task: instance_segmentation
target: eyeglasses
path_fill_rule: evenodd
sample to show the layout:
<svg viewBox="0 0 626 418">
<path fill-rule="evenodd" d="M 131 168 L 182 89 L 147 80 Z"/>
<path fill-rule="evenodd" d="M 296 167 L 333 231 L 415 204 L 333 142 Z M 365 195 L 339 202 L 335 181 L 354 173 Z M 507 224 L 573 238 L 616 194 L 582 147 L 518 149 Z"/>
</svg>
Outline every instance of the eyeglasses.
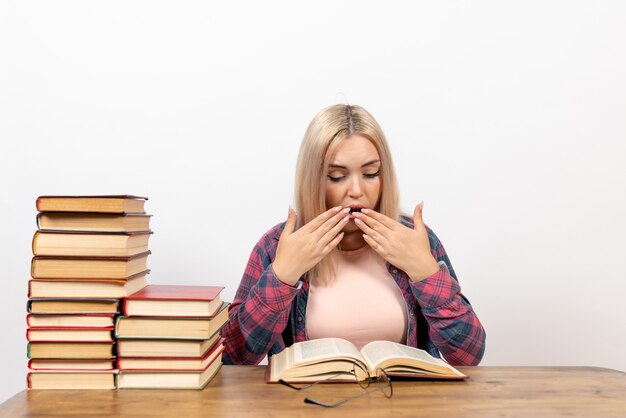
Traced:
<svg viewBox="0 0 626 418">
<path fill-rule="evenodd" d="M 393 394 L 393 387 L 390 379 L 383 369 L 377 369 L 375 377 L 368 377 L 362 380 L 359 376 L 368 376 L 368 373 L 361 367 L 356 364 L 351 372 L 345 372 L 339 373 L 303 386 L 295 386 L 281 379 L 278 380 L 278 383 L 298 391 L 308 389 L 320 383 L 328 382 L 332 380 L 347 374 L 352 375 L 359 386 L 366 391 L 357 395 L 349 397 L 334 403 L 325 403 L 306 396 L 304 400 L 305 403 L 321 406 L 327 408 L 333 408 L 344 404 L 353 399 L 359 398 L 375 391 L 380 390 L 386 398 L 391 398 Z M 369 387 L 372 382 L 377 382 L 376 387 Z"/>
</svg>

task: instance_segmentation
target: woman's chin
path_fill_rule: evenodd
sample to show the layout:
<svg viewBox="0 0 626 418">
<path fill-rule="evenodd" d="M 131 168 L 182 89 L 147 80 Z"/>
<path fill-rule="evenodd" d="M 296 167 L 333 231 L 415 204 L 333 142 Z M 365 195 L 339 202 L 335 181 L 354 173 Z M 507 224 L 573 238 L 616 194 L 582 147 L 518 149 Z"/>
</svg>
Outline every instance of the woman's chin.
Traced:
<svg viewBox="0 0 626 418">
<path fill-rule="evenodd" d="M 354 233 L 360 231 L 360 228 L 355 224 L 353 220 L 350 220 L 346 226 L 342 229 L 342 232 L 347 233 Z"/>
</svg>

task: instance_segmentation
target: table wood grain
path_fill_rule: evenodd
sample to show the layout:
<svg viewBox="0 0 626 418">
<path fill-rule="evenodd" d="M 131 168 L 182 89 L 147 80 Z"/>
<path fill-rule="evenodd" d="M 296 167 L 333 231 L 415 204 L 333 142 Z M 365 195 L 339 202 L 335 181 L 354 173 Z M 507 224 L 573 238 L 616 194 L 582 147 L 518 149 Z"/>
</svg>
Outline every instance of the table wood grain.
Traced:
<svg viewBox="0 0 626 418">
<path fill-rule="evenodd" d="M 327 409 L 302 403 L 305 395 L 324 401 L 334 401 L 360 393 L 363 389 L 351 384 L 330 384 L 320 385 L 304 392 L 298 392 L 279 385 L 264 383 L 264 366 L 224 366 L 218 375 L 201 391 L 183 390 L 51 391 L 22 391 L 0 405 L 0 417 L 243 417 L 318 417 L 322 414 L 327 417 L 463 417 L 626 417 L 626 374 L 615 370 L 589 367 L 460 367 L 471 379 L 461 382 L 439 381 L 394 381 L 394 397 L 388 400 L 377 391 L 334 409 Z"/>
</svg>

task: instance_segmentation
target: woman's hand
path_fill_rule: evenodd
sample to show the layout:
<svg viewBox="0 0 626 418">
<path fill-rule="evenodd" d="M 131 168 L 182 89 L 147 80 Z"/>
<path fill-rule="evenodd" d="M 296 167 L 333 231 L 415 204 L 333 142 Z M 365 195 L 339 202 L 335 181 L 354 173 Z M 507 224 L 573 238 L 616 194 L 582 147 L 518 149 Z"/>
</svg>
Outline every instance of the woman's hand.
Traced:
<svg viewBox="0 0 626 418">
<path fill-rule="evenodd" d="M 422 220 L 423 202 L 414 207 L 414 229 L 409 228 L 394 220 L 373 210 L 367 209 L 362 209 L 361 213 L 352 213 L 356 217 L 355 222 L 364 233 L 364 239 L 375 251 L 391 264 L 405 271 L 414 282 L 420 281 L 439 271 L 439 265 L 431 253 L 427 230 Z"/>
<path fill-rule="evenodd" d="M 320 215 L 294 232 L 296 221 L 296 212 L 290 208 L 286 225 L 281 235 L 272 267 L 279 280 L 290 285 L 294 285 L 302 275 L 311 269 L 338 245 L 344 235 L 341 231 L 349 219 L 349 208 L 343 209 L 339 206 L 330 209 Z"/>
</svg>

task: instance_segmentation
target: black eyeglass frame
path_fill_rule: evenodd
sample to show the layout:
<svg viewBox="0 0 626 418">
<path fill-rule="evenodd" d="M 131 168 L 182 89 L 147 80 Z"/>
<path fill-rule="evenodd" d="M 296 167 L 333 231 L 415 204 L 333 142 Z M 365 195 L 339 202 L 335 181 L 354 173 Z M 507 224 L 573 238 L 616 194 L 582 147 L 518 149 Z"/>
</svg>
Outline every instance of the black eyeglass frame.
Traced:
<svg viewBox="0 0 626 418">
<path fill-rule="evenodd" d="M 370 390 L 369 387 L 371 382 L 378 382 L 376 389 L 381 391 L 385 397 L 389 399 L 393 396 L 393 386 L 391 380 L 384 369 L 379 368 L 376 372 L 376 377 L 369 377 L 363 380 L 360 380 L 356 371 L 357 366 L 361 370 L 365 371 L 362 367 L 355 365 L 351 374 L 355 376 L 355 379 L 364 392 L 354 396 L 349 397 L 334 403 L 325 403 L 309 397 L 305 397 L 304 403 L 320 406 L 326 408 L 334 408 L 344 404 L 351 400 L 367 395 L 373 392 L 375 390 Z M 281 379 L 279 379 L 278 383 L 295 390 L 306 390 L 320 383 L 328 382 L 335 378 L 347 373 L 342 372 L 303 386 L 295 386 Z"/>
</svg>

